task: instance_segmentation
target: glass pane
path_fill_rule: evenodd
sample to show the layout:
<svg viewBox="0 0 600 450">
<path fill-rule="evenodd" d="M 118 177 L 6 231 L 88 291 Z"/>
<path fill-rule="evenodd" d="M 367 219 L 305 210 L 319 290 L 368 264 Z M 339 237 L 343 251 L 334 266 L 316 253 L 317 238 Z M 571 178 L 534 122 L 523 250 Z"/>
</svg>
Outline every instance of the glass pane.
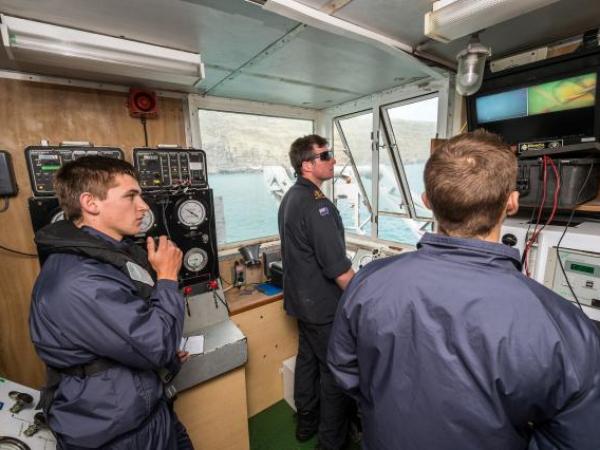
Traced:
<svg viewBox="0 0 600 450">
<path fill-rule="evenodd" d="M 371 229 L 371 217 L 365 200 L 362 194 L 352 166 L 350 158 L 345 149 L 337 128 L 334 122 L 333 127 L 333 138 L 332 147 L 335 153 L 336 164 L 335 171 L 335 176 L 333 184 L 334 201 L 340 212 L 345 228 L 351 232 L 363 235 L 370 235 Z M 370 178 L 369 180 L 369 190 L 370 188 Z M 364 184 L 364 178 L 361 177 Z M 370 167 L 371 161 L 368 162 Z"/>
<path fill-rule="evenodd" d="M 405 170 L 411 193 L 418 217 L 429 218 L 433 217 L 431 211 L 424 207 L 421 200 L 421 195 L 424 191 L 423 170 L 430 153 L 430 140 L 436 137 L 437 129 L 438 97 L 424 100 L 387 109 L 397 147 Z"/>
<path fill-rule="evenodd" d="M 431 232 L 433 222 L 418 221 L 412 219 L 397 217 L 380 215 L 378 233 L 380 239 L 394 241 L 409 245 L 416 245 L 425 232 Z"/>
<path fill-rule="evenodd" d="M 373 118 L 372 111 L 352 117 L 339 119 L 339 123 L 352 156 L 366 193 L 369 203 L 372 203 L 372 161 L 371 138 L 372 124 Z"/>
<path fill-rule="evenodd" d="M 258 238 L 277 234 L 277 214 L 280 198 L 295 181 L 290 165 L 288 153 L 290 145 L 295 139 L 313 133 L 313 121 L 205 110 L 199 110 L 199 121 L 203 148 L 206 152 L 210 187 L 213 188 L 215 197 L 222 197 L 225 223 L 225 236 L 219 235 L 219 242 L 228 243 Z"/>
<path fill-rule="evenodd" d="M 379 171 L 379 211 L 383 211 L 401 213 L 407 213 L 403 198 L 393 167 L 389 148 L 383 146 L 383 132 L 380 132 Z"/>
</svg>

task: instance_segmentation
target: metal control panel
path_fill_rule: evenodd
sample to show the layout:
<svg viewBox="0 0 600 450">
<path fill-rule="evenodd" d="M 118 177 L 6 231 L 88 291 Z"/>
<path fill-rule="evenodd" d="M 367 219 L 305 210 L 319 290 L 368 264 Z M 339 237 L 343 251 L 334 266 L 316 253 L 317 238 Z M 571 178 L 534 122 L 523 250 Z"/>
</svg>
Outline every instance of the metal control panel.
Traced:
<svg viewBox="0 0 600 450">
<path fill-rule="evenodd" d="M 123 152 L 120 148 L 104 147 L 61 147 L 39 146 L 31 146 L 26 148 L 25 152 L 32 189 L 35 197 L 55 196 L 53 184 L 54 176 L 61 166 L 71 161 L 84 156 L 96 155 L 123 159 Z"/>
<path fill-rule="evenodd" d="M 174 149 L 152 148 L 134 148 L 133 153 L 134 165 L 139 173 L 141 187 L 146 190 L 171 188 L 181 186 L 187 186 L 203 188 L 207 187 L 206 156 L 204 150 L 194 149 Z"/>
<path fill-rule="evenodd" d="M 561 247 L 557 252 L 557 247 L 552 247 L 548 253 L 548 257 L 544 279 L 544 285 L 569 300 L 574 301 L 573 295 L 565 278 L 565 274 L 580 303 L 584 305 L 600 308 L 600 254 L 598 253 L 570 249 Z M 560 253 L 560 263 L 558 260 L 558 253 Z"/>
</svg>

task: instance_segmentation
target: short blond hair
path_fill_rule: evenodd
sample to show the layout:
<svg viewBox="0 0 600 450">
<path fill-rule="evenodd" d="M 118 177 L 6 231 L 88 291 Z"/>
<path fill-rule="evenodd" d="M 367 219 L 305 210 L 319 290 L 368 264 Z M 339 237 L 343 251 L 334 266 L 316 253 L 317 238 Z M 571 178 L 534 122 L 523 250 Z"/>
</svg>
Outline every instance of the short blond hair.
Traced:
<svg viewBox="0 0 600 450">
<path fill-rule="evenodd" d="M 441 231 L 446 234 L 466 237 L 485 236 L 501 221 L 510 193 L 516 190 L 517 166 L 516 156 L 509 146 L 503 142 L 499 136 L 484 130 L 478 130 L 453 137 L 436 149 L 426 164 L 424 174 L 426 193 Z"/>
</svg>

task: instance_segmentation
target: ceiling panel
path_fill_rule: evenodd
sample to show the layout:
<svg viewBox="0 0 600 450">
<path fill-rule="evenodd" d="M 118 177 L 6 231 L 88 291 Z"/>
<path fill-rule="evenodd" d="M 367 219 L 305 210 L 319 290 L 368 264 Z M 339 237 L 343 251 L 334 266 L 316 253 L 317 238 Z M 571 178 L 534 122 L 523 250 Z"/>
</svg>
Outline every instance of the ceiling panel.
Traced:
<svg viewBox="0 0 600 450">
<path fill-rule="evenodd" d="M 358 97 L 354 94 L 338 90 L 332 90 L 304 84 L 291 83 L 270 78 L 258 77 L 247 74 L 242 74 L 226 84 L 216 88 L 210 95 L 259 101 L 280 104 L 320 109 L 348 101 Z"/>
<path fill-rule="evenodd" d="M 296 80 L 300 82 L 324 86 L 338 87 L 356 93 L 356 97 L 398 85 L 413 79 L 426 76 L 417 64 L 393 54 L 396 50 L 389 52 L 367 44 L 312 28 L 307 28 L 295 39 L 288 43 L 286 47 L 254 65 L 247 73 L 262 74 Z"/>
</svg>

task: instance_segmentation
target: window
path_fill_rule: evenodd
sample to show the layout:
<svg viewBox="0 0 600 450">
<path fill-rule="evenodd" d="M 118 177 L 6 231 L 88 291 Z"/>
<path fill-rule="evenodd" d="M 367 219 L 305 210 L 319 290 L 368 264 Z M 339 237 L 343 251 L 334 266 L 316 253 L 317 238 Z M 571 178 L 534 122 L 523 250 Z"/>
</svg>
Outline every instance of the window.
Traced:
<svg viewBox="0 0 600 450">
<path fill-rule="evenodd" d="M 410 99 L 379 108 L 379 132 L 373 133 L 375 108 L 365 111 L 333 118 L 333 133 L 337 164 L 336 177 L 334 181 L 334 198 L 346 227 L 349 231 L 379 239 L 394 241 L 414 246 L 424 233 L 432 229 L 432 213 L 422 203 L 421 196 L 424 191 L 423 170 L 430 153 L 430 141 L 437 136 L 438 96 L 434 94 Z M 376 134 L 378 152 L 372 151 L 372 137 Z M 372 213 L 376 214 L 377 229 L 371 229 Z M 375 173 L 377 178 L 376 195 L 374 200 L 373 183 Z"/>
<path fill-rule="evenodd" d="M 203 149 L 207 153 L 208 179 L 210 187 L 214 189 L 214 197 L 222 197 L 225 225 L 224 230 L 218 230 L 219 243 L 229 243 L 265 237 L 278 234 L 277 221 L 277 213 L 280 200 L 287 190 L 295 181 L 290 165 L 288 153 L 290 145 L 296 138 L 313 133 L 313 120 L 297 119 L 199 109 L 198 116 Z"/>
</svg>

